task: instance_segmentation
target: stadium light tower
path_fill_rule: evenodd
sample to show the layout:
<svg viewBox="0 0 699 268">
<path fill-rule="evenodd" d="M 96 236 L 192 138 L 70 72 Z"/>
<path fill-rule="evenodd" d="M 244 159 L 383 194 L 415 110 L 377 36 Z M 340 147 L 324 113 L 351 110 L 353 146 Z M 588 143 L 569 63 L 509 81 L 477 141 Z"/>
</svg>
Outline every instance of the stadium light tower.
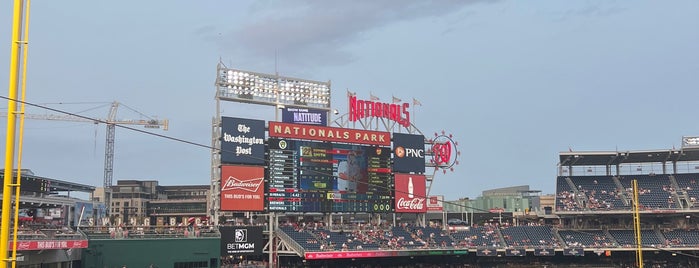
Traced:
<svg viewBox="0 0 699 268">
<path fill-rule="evenodd" d="M 220 102 L 225 101 L 272 106 L 275 114 L 275 121 L 279 121 L 279 111 L 288 107 L 298 108 L 317 109 L 325 112 L 327 117 L 331 110 L 330 106 L 331 100 L 330 81 L 323 82 L 280 76 L 276 74 L 265 74 L 228 68 L 222 63 L 217 64 L 216 93 L 216 114 L 212 123 L 212 157 L 209 211 L 212 220 L 215 224 L 219 223 L 220 210 L 221 172 L 221 115 Z M 269 247 L 270 251 L 269 258 L 270 263 L 273 263 L 273 253 L 276 248 L 272 245 L 274 239 L 273 232 L 276 220 L 273 212 L 269 212 L 269 224 L 270 236 Z"/>
<path fill-rule="evenodd" d="M 275 121 L 278 121 L 279 110 L 286 108 L 304 108 L 321 110 L 328 114 L 331 112 L 331 81 L 324 82 L 281 76 L 277 74 L 266 74 L 229 68 L 220 62 L 217 66 L 217 75 L 215 83 L 216 89 L 216 114 L 213 120 L 212 138 L 211 195 L 209 206 L 209 210 L 214 222 L 218 222 L 220 203 L 219 197 L 220 185 L 220 153 L 221 145 L 220 140 L 221 134 L 220 130 L 221 118 L 221 101 L 263 105 L 273 107 L 275 114 Z"/>
</svg>

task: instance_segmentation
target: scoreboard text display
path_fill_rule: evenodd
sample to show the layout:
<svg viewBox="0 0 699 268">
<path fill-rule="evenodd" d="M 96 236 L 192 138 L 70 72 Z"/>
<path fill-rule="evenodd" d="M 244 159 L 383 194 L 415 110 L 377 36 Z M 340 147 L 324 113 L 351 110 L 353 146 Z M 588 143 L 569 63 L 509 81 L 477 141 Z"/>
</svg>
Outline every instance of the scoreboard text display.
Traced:
<svg viewBox="0 0 699 268">
<path fill-rule="evenodd" d="M 389 212 L 393 211 L 393 202 L 391 196 L 393 187 L 390 160 L 391 152 L 390 148 L 369 146 L 269 138 L 269 173 L 267 185 L 267 203 L 269 211 L 292 212 Z"/>
</svg>

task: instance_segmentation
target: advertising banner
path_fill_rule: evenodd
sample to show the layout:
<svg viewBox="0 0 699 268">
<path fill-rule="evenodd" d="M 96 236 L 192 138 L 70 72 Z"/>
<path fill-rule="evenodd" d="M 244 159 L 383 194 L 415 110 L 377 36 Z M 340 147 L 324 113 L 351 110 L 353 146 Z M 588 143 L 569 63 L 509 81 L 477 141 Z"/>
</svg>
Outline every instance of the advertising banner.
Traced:
<svg viewBox="0 0 699 268">
<path fill-rule="evenodd" d="M 442 195 L 439 195 L 435 196 L 429 196 L 429 197 L 427 201 L 427 210 L 430 211 L 443 211 L 443 206 L 444 196 Z"/>
<path fill-rule="evenodd" d="M 264 145 L 265 131 L 265 121 L 249 119 L 226 117 L 221 117 L 221 163 L 236 164 L 265 165 L 264 155 L 265 151 Z"/>
<path fill-rule="evenodd" d="M 298 124 L 294 124 L 269 121 L 269 136 L 272 137 L 311 140 L 350 143 L 372 145 L 389 146 L 391 142 L 389 132 L 341 128 Z"/>
<path fill-rule="evenodd" d="M 235 166 L 225 165 L 221 167 L 221 194 L 220 198 L 221 202 L 220 206 L 222 211 L 264 211 L 264 167 L 248 166 Z"/>
<path fill-rule="evenodd" d="M 282 122 L 288 123 L 327 126 L 327 112 L 323 110 L 318 109 L 298 108 L 293 107 L 290 107 L 282 109 Z"/>
<path fill-rule="evenodd" d="M 395 212 L 402 213 L 404 212 L 409 213 L 424 213 L 427 211 L 426 202 L 426 178 L 424 175 L 406 174 L 395 173 Z"/>
<path fill-rule="evenodd" d="M 393 170 L 394 172 L 409 173 L 425 173 L 425 139 L 423 135 L 417 135 L 398 133 L 393 133 L 393 146 L 394 158 Z"/>
<path fill-rule="evenodd" d="M 88 248 L 88 240 L 42 240 L 38 241 L 34 240 L 35 241 L 17 241 L 17 251 L 28 250 L 41 250 L 64 249 L 69 249 Z M 12 242 L 9 243 L 9 248 L 12 248 Z"/>
<path fill-rule="evenodd" d="M 262 255 L 262 250 L 265 245 L 263 241 L 263 226 L 220 226 L 219 230 L 221 234 L 221 256 L 238 255 Z"/>
</svg>

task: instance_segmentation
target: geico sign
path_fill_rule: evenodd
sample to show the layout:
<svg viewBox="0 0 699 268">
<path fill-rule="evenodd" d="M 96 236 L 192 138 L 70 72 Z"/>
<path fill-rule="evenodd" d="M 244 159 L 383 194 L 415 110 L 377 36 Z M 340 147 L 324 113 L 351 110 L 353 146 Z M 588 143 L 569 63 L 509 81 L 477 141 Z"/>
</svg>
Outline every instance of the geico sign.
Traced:
<svg viewBox="0 0 699 268">
<path fill-rule="evenodd" d="M 399 147 L 396 147 L 395 152 L 396 157 L 401 158 L 405 157 L 412 158 L 424 158 L 425 149 L 406 148 L 401 146 L 397 146 Z"/>
</svg>

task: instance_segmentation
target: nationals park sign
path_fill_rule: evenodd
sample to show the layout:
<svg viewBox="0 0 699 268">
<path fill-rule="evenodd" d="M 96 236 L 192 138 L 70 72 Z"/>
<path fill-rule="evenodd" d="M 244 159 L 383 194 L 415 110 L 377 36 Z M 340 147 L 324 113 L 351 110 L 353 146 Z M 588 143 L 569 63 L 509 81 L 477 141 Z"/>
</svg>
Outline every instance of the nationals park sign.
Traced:
<svg viewBox="0 0 699 268">
<path fill-rule="evenodd" d="M 330 127 L 311 125 L 294 124 L 269 121 L 269 137 L 287 138 L 324 141 L 348 143 L 373 145 L 384 146 L 390 146 L 391 142 L 390 132 L 386 132 L 341 128 Z"/>
</svg>

